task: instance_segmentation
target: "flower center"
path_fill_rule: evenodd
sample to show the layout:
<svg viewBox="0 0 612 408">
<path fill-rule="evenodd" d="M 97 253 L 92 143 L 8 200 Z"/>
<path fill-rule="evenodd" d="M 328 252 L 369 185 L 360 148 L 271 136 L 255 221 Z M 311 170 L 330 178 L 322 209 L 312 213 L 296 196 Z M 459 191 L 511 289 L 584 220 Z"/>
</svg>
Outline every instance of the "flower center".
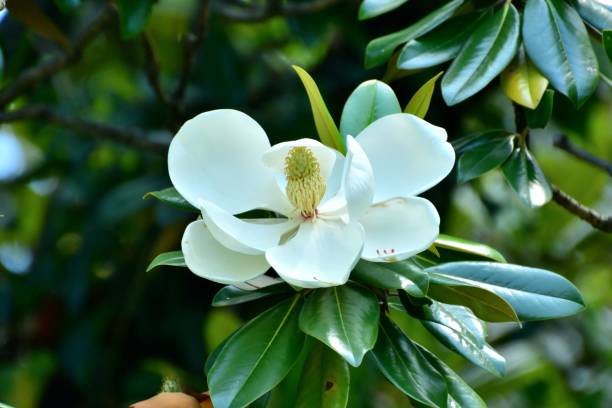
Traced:
<svg viewBox="0 0 612 408">
<path fill-rule="evenodd" d="M 320 173 L 320 167 L 316 158 L 310 149 L 300 146 L 291 149 L 285 159 L 285 174 L 287 178 L 287 185 L 286 190 L 287 196 L 292 205 L 301 211 L 303 217 L 307 218 L 311 218 L 315 216 L 317 206 L 326 192 L 326 183 Z"/>
</svg>

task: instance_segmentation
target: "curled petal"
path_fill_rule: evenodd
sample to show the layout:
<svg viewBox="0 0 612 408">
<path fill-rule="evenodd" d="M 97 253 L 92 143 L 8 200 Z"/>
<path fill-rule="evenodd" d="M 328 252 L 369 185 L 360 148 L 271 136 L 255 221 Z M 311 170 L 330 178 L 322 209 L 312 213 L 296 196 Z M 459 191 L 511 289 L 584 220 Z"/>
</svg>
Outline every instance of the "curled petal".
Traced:
<svg viewBox="0 0 612 408">
<path fill-rule="evenodd" d="M 362 255 L 363 259 L 380 262 L 393 262 L 406 259 L 430 247 L 438 236 L 440 219 L 436 209 L 428 200 L 418 197 L 411 197 L 407 198 L 397 198 L 382 202 L 371 207 L 360 220 L 365 232 L 365 244 Z"/>
<path fill-rule="evenodd" d="M 374 202 L 377 203 L 395 197 L 403 197 L 417 195 L 434 186 L 447 176 L 454 166 L 455 154 L 451 145 L 446 142 L 447 136 L 445 129 L 433 125 L 413 115 L 402 113 L 398 113 L 382 117 L 370 125 L 359 134 L 356 139 L 366 153 L 373 169 L 375 185 Z"/>
<path fill-rule="evenodd" d="M 233 251 L 220 244 L 212 235 L 202 219 L 189 224 L 184 233 L 182 241 L 182 251 L 188 268 L 195 274 L 209 280 L 225 284 L 236 284 L 250 280 L 265 273 L 269 266 L 264 255 L 248 255 Z"/>
<path fill-rule="evenodd" d="M 276 207 L 284 198 L 275 183 L 273 173 L 261 161 L 261 155 L 271 147 L 266 134 L 259 124 L 247 115 L 236 110 L 222 109 L 203 113 L 186 122 L 173 139 L 168 152 L 168 167 L 171 180 L 176 189 L 188 202 L 197 207 L 200 199 L 210 201 L 234 214 L 257 208 L 268 208 L 277 211 Z"/>
<path fill-rule="evenodd" d="M 282 245 L 266 250 L 266 258 L 280 276 L 289 283 L 295 286 L 306 288 L 326 287 L 341 285 L 347 281 L 351 271 L 358 260 L 363 246 L 363 230 L 360 224 L 355 222 L 347 224 L 339 220 L 329 221 L 318 218 L 313 221 L 303 222 L 300 226 L 296 235 Z"/>
</svg>

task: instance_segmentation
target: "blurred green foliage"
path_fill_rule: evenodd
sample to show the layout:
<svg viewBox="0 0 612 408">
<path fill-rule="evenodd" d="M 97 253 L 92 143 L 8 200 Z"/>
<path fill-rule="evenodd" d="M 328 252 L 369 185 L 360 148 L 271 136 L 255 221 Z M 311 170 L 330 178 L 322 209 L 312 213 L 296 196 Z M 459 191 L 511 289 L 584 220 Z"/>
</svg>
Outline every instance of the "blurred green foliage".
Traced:
<svg viewBox="0 0 612 408">
<path fill-rule="evenodd" d="M 239 325 L 266 307 L 266 303 L 213 310 L 209 304 L 219 285 L 204 280 L 181 268 L 163 267 L 148 273 L 144 270 L 157 253 L 179 249 L 181 233 L 193 214 L 142 198 L 144 194 L 170 185 L 164 155 L 120 145 L 38 119 L 0 126 L 0 401 L 20 408 L 68 406 L 124 406 L 157 393 L 163 377 L 178 377 L 186 390 L 206 390 L 203 367 L 206 355 Z M 395 316 L 411 337 L 435 352 L 466 378 L 492 407 L 603 407 L 612 405 L 612 256 L 610 235 L 596 231 L 552 203 L 533 211 L 520 202 L 498 170 L 467 184 L 457 185 L 453 175 L 427 194 L 441 212 L 442 232 L 483 242 L 499 249 L 510 262 L 551 269 L 573 280 L 584 295 L 588 310 L 577 317 L 524 325 L 491 324 L 491 342 L 508 362 L 508 376 L 498 379 L 444 349 L 417 322 L 402 315 Z M 248 113 L 265 128 L 272 142 L 316 136 L 307 96 L 291 64 L 303 66 L 314 76 L 333 117 L 338 121 L 344 101 L 361 81 L 382 76 L 384 69 L 364 70 L 362 57 L 368 40 L 402 26 L 424 14 L 424 2 L 409 2 L 394 12 L 367 22 L 357 22 L 359 3 L 345 2 L 318 12 L 292 16 L 276 16 L 256 22 L 233 22 L 211 7 L 203 40 L 196 52 L 181 119 L 215 108 L 234 108 Z M 43 103 L 71 116 L 95 120 L 122 128 L 136 128 L 163 139 L 173 129 L 171 108 L 156 97 L 148 82 L 141 38 L 130 31 L 141 22 L 126 23 L 124 15 L 113 20 L 74 63 L 14 101 L 11 108 Z M 612 95 L 603 83 L 595 95 L 578 111 L 561 95 L 555 94 L 553 118 L 545 129 L 532 132 L 531 146 L 547 177 L 587 205 L 609 214 L 612 204 L 612 186 L 608 175 L 552 147 L 552 137 L 563 130 L 576 143 L 603 158 L 612 159 Z M 159 63 L 161 88 L 173 90 L 182 73 L 183 38 L 187 37 L 198 6 L 195 0 L 160 0 L 153 5 L 145 30 Z M 468 101 L 449 109 L 436 90 L 427 119 L 447 129 L 451 140 L 473 132 L 495 128 L 513 129 L 512 106 L 495 83 Z M 4 12 L 0 22 L 0 82 L 6 87 L 25 70 L 58 53 L 58 45 Z M 377 373 L 370 355 L 363 370 L 351 369 L 350 407 L 408 407 L 408 399 Z M 103 5 L 104 1 L 38 1 L 45 14 L 71 39 Z M 434 67 L 390 83 L 404 105 L 420 86 L 440 70 Z M 300 372 L 296 368 L 270 398 L 270 406 L 280 407 L 295 393 Z"/>
</svg>

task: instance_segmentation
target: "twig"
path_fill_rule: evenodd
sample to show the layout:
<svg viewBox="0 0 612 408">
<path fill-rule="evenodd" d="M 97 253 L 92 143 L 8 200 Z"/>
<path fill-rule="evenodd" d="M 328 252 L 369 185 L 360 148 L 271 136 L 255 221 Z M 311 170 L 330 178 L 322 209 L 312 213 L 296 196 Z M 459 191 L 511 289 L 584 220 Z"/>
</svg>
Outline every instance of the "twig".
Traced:
<svg viewBox="0 0 612 408">
<path fill-rule="evenodd" d="M 578 158 L 592 165 L 601 169 L 606 172 L 612 177 L 612 163 L 609 162 L 601 158 L 597 157 L 573 144 L 565 134 L 561 134 L 556 136 L 553 144 L 557 147 Z"/>
<path fill-rule="evenodd" d="M 612 217 L 608 216 L 604 216 L 580 203 L 575 199 L 559 189 L 557 186 L 551 184 L 551 188 L 553 193 L 553 200 L 559 205 L 571 213 L 592 225 L 595 228 L 608 233 L 612 233 Z"/>
<path fill-rule="evenodd" d="M 162 154 L 166 152 L 168 147 L 168 142 L 163 140 L 155 140 L 147 137 L 145 133 L 137 129 L 123 128 L 108 125 L 104 123 L 68 116 L 55 111 L 46 106 L 35 105 L 24 108 L 7 112 L 0 112 L 0 123 L 5 123 L 31 119 L 41 119 L 53 124 L 59 125 L 82 134 L 116 142 L 131 147 Z"/>
<path fill-rule="evenodd" d="M 85 30 L 74 39 L 73 44 L 73 48 L 68 52 L 63 52 L 47 60 L 32 68 L 26 70 L 22 73 L 0 92 L 0 109 L 5 107 L 6 105 L 31 88 L 37 85 L 40 81 L 44 80 L 53 75 L 72 62 L 79 58 L 82 51 L 91 41 L 104 27 L 114 13 L 114 11 L 111 6 L 104 6 L 87 26 Z"/>
<path fill-rule="evenodd" d="M 148 81 L 158 100 L 164 105 L 168 105 L 169 101 L 164 92 L 161 86 L 160 77 L 160 72 L 159 63 L 148 36 L 144 32 L 141 36 L 141 40 L 145 57 L 145 72 L 146 72 Z"/>
<path fill-rule="evenodd" d="M 292 3 L 278 4 L 278 2 L 272 6 L 267 5 L 263 6 L 252 6 L 247 8 L 241 7 L 235 7 L 224 5 L 220 3 L 214 3 L 214 11 L 229 20 L 241 22 L 253 22 L 262 21 L 279 15 L 286 16 L 290 16 L 313 13 L 323 10 L 332 6 L 342 0 L 313 0 L 313 1 L 301 3 Z"/>
</svg>

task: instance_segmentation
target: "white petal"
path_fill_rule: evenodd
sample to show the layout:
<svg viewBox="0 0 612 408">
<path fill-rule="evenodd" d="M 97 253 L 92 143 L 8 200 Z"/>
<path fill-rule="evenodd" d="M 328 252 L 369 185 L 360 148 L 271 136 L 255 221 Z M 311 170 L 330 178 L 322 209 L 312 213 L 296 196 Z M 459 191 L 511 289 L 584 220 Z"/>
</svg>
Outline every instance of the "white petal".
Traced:
<svg viewBox="0 0 612 408">
<path fill-rule="evenodd" d="M 202 220 L 198 220 L 189 224 L 184 233 L 182 240 L 182 250 L 187 266 L 194 274 L 213 281 L 225 284 L 235 284 L 253 279 L 266 272 L 269 267 L 264 255 L 247 255 L 229 250 L 214 239 Z"/>
<path fill-rule="evenodd" d="M 280 174 L 284 175 L 285 159 L 292 148 L 301 146 L 308 147 L 316 158 L 319 164 L 322 177 L 327 180 L 332 172 L 337 155 L 336 151 L 313 139 L 304 138 L 295 141 L 283 142 L 275 145 L 265 152 L 262 156 L 263 162 L 271 169 Z"/>
<path fill-rule="evenodd" d="M 246 254 L 255 255 L 264 253 L 266 249 L 277 246 L 281 239 L 282 235 L 299 225 L 299 221 L 295 219 L 276 219 L 272 218 L 262 219 L 239 219 L 213 203 L 202 200 L 200 200 L 200 207 L 202 211 L 204 221 L 214 238 L 228 249 Z"/>
<path fill-rule="evenodd" d="M 365 153 L 361 147 L 350 134 L 347 138 L 347 145 L 348 149 L 347 158 L 347 165 L 345 167 L 342 186 L 347 202 L 347 208 L 350 220 L 357 220 L 365 213 L 372 203 L 374 191 L 374 186 L 373 169 Z"/>
<path fill-rule="evenodd" d="M 245 282 L 235 284 L 235 286 L 241 289 L 249 291 L 253 291 L 259 289 L 269 286 L 281 283 L 284 281 L 279 278 L 273 278 L 269 276 L 265 275 L 260 275 L 260 276 Z"/>
<path fill-rule="evenodd" d="M 404 260 L 430 247 L 438 235 L 440 219 L 436 209 L 428 200 L 418 197 L 410 197 L 408 198 L 395 198 L 372 206 L 360 220 L 365 232 L 365 244 L 361 258 L 371 261 L 390 262 Z"/>
<path fill-rule="evenodd" d="M 273 174 L 261 161 L 261 155 L 271 147 L 265 132 L 250 116 L 236 110 L 222 109 L 203 113 L 186 122 L 177 133 L 171 143 L 168 154 L 168 167 L 171 180 L 174 186 L 183 197 L 197 208 L 199 198 L 210 201 L 233 213 L 239 213 L 255 208 L 273 208 L 274 203 L 282 198 L 275 184 Z"/>
<path fill-rule="evenodd" d="M 363 229 L 358 222 L 346 224 L 340 221 L 329 221 L 318 218 L 316 220 L 302 223 L 296 235 L 284 244 L 266 251 L 266 258 L 280 276 L 289 283 L 297 287 L 311 288 L 341 285 L 347 281 L 351 271 L 358 260 L 363 246 Z"/>
<path fill-rule="evenodd" d="M 377 120 L 361 132 L 356 139 L 365 152 L 373 168 L 375 185 L 374 202 L 377 203 L 395 197 L 410 196 L 419 194 L 434 186 L 449 174 L 454 164 L 455 154 L 451 145 L 446 142 L 447 135 L 444 129 L 433 125 L 413 115 L 401 113 L 386 116 Z"/>
</svg>

